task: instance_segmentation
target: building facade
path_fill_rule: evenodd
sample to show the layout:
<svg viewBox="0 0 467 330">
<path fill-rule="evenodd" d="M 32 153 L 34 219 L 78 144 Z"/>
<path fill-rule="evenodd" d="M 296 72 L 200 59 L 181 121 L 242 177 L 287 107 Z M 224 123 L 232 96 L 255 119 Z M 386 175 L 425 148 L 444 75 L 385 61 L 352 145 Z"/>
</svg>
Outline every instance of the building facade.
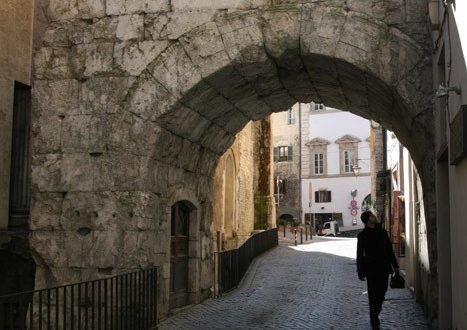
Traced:
<svg viewBox="0 0 467 330">
<path fill-rule="evenodd" d="M 275 227 L 274 204 L 271 192 L 272 179 L 271 142 L 270 129 L 263 128 L 270 119 L 265 119 L 261 121 L 251 122 L 237 135 L 234 143 L 219 160 L 215 172 L 213 182 L 213 213 L 212 234 L 215 239 L 213 246 L 215 252 L 237 248 L 247 240 L 255 230 L 271 228 Z M 266 183 L 269 194 L 264 194 L 265 189 L 261 185 Z M 265 153 L 267 157 L 259 158 L 254 156 Z M 267 150 L 262 150 L 265 146 Z"/>
<path fill-rule="evenodd" d="M 369 121 L 355 115 L 311 102 L 307 104 L 298 103 L 286 111 L 272 115 L 273 128 L 275 192 L 278 222 L 288 222 L 303 223 L 311 221 L 317 226 L 331 220 L 336 220 L 341 231 L 363 228 L 359 217 L 362 209 L 371 207 L 370 144 L 370 126 Z M 354 169 L 358 171 L 357 176 Z"/>
<path fill-rule="evenodd" d="M 325 222 L 333 220 L 337 221 L 340 231 L 344 231 L 363 228 L 360 218 L 361 210 L 370 208 L 371 202 L 370 148 L 369 144 L 370 134 L 370 125 L 369 121 L 361 117 L 316 103 L 310 103 L 307 107 L 308 119 L 308 129 L 303 131 L 302 138 L 302 206 L 305 213 L 305 219 L 311 219 L 316 227 Z"/>
<path fill-rule="evenodd" d="M 271 115 L 273 140 L 274 168 L 274 193 L 276 205 L 276 214 L 278 224 L 291 223 L 297 223 L 301 222 L 301 215 L 299 198 L 300 194 L 300 183 L 299 185 L 300 169 L 299 154 L 300 150 L 299 135 L 300 125 L 299 121 L 301 117 L 300 113 L 302 105 L 297 103 L 288 110 L 283 112 L 275 113 Z"/>
<path fill-rule="evenodd" d="M 466 61 L 467 57 L 467 3 L 463 1 L 430 1 L 429 8 L 432 29 L 433 67 L 434 110 L 435 120 L 435 143 L 436 159 L 435 163 L 436 183 L 436 205 L 438 253 L 437 263 L 439 288 L 437 292 L 428 293 L 438 297 L 439 329 L 467 329 L 467 315 L 465 311 L 465 303 L 467 264 L 465 254 L 467 250 L 467 242 L 465 238 L 467 232 L 466 211 L 467 181 L 467 77 Z"/>
<path fill-rule="evenodd" d="M 34 1 L 13 0 L 0 2 L 0 263 L 1 267 L 0 276 L 0 295 L 7 293 L 31 290 L 34 286 L 34 271 L 35 267 L 29 250 L 28 235 L 28 222 L 30 206 L 30 196 L 29 192 L 31 155 L 30 151 L 31 127 L 31 71 L 34 9 Z"/>
</svg>

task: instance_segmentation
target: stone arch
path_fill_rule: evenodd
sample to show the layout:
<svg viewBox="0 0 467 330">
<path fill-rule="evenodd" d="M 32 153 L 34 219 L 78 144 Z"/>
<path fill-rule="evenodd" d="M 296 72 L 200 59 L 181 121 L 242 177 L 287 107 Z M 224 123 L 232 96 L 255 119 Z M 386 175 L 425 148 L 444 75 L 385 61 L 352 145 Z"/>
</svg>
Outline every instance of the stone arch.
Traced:
<svg viewBox="0 0 467 330">
<path fill-rule="evenodd" d="M 293 225 L 294 223 L 294 219 L 297 219 L 296 217 L 294 218 L 294 216 L 292 214 L 288 213 L 283 213 L 278 217 L 279 221 L 278 224 L 279 224 L 283 225 L 284 223 L 287 224 Z"/>
<path fill-rule="evenodd" d="M 218 159 L 233 142 L 235 136 L 248 122 L 291 107 L 296 102 L 314 101 L 354 113 L 379 122 L 394 132 L 411 153 L 422 179 L 429 240 L 430 285 L 436 281 L 436 241 L 433 162 L 433 123 L 431 107 L 431 73 L 429 33 L 424 25 L 425 13 L 416 0 L 406 0 L 404 6 L 372 8 L 355 1 L 305 3 L 294 0 L 255 8 L 218 12 L 207 19 L 200 15 L 197 27 L 166 39 L 158 35 L 104 31 L 91 24 L 90 17 L 107 26 L 105 20 L 120 20 L 110 15 L 128 14 L 129 8 L 110 9 L 109 17 L 88 7 L 69 11 L 63 8 L 47 7 L 49 19 L 53 21 L 35 55 L 34 98 L 33 195 L 31 246 L 47 262 L 49 268 L 71 268 L 63 259 L 58 267 L 54 264 L 52 246 L 62 246 L 64 239 L 53 232 L 54 227 L 71 233 L 75 225 L 61 216 L 64 191 L 70 200 L 90 204 L 93 195 L 103 192 L 110 205 L 121 205 L 114 192 L 147 193 L 154 197 L 154 205 L 168 206 L 172 187 L 182 182 L 188 185 L 192 199 L 185 197 L 176 200 L 203 201 L 203 217 L 200 221 L 201 273 L 209 268 L 209 225 L 212 220 L 210 206 L 211 176 Z M 154 216 L 154 222 L 162 224 L 154 229 L 154 241 L 164 241 L 167 236 L 166 220 L 169 213 Z M 200 280 L 200 290 L 209 288 L 210 274 L 203 284 Z M 148 11 L 157 16 L 158 12 L 141 6 L 137 13 Z M 53 125 L 57 125 L 62 133 L 58 140 Z M 54 205 L 46 215 L 41 213 L 45 206 Z M 167 261 L 151 260 L 155 264 L 167 265 Z M 57 244 L 43 244 L 52 237 Z M 121 223 L 102 226 L 123 227 Z"/>
</svg>

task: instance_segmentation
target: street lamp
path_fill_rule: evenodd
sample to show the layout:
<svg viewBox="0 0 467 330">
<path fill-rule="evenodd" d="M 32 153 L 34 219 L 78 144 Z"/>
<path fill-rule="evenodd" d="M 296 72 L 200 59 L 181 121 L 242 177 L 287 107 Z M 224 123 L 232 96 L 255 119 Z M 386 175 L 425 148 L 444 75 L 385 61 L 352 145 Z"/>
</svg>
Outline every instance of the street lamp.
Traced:
<svg viewBox="0 0 467 330">
<path fill-rule="evenodd" d="M 358 176 L 360 173 L 361 168 L 358 164 L 358 163 L 352 166 L 352 168 L 353 172 L 355 176 L 355 177 L 359 177 Z"/>
</svg>

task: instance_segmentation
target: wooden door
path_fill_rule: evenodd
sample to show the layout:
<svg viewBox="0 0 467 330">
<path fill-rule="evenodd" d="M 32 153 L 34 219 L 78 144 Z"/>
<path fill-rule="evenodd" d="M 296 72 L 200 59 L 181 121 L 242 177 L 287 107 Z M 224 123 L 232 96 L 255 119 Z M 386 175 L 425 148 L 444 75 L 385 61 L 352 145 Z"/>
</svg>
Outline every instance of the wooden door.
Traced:
<svg viewBox="0 0 467 330">
<path fill-rule="evenodd" d="M 189 221 L 190 209 L 182 202 L 178 202 L 172 206 L 171 227 L 171 258 L 170 281 L 170 309 L 181 307 L 188 303 L 188 295 L 187 291 L 188 283 L 188 248 L 189 226 Z"/>
</svg>

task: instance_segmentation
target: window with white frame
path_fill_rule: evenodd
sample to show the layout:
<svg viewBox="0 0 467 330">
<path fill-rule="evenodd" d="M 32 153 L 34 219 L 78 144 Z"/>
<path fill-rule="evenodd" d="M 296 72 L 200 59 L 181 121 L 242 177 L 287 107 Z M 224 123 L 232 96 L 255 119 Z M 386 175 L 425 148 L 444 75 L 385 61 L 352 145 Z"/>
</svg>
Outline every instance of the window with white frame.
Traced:
<svg viewBox="0 0 467 330">
<path fill-rule="evenodd" d="M 314 156 L 314 174 L 317 175 L 323 175 L 324 173 L 324 154 L 322 153 L 315 153 Z"/>
<path fill-rule="evenodd" d="M 289 109 L 288 112 L 287 117 L 287 121 L 288 125 L 291 125 L 295 124 L 295 113 L 293 109 Z"/>
<path fill-rule="evenodd" d="M 353 173 L 353 168 L 356 164 L 358 157 L 358 146 L 361 141 L 359 138 L 351 135 L 345 135 L 335 141 L 339 145 L 340 161 L 340 173 L 347 175 Z"/>
<path fill-rule="evenodd" d="M 343 153 L 343 172 L 346 173 L 353 173 L 353 167 L 356 163 L 356 159 L 355 152 L 354 150 L 344 150 Z"/>
</svg>

